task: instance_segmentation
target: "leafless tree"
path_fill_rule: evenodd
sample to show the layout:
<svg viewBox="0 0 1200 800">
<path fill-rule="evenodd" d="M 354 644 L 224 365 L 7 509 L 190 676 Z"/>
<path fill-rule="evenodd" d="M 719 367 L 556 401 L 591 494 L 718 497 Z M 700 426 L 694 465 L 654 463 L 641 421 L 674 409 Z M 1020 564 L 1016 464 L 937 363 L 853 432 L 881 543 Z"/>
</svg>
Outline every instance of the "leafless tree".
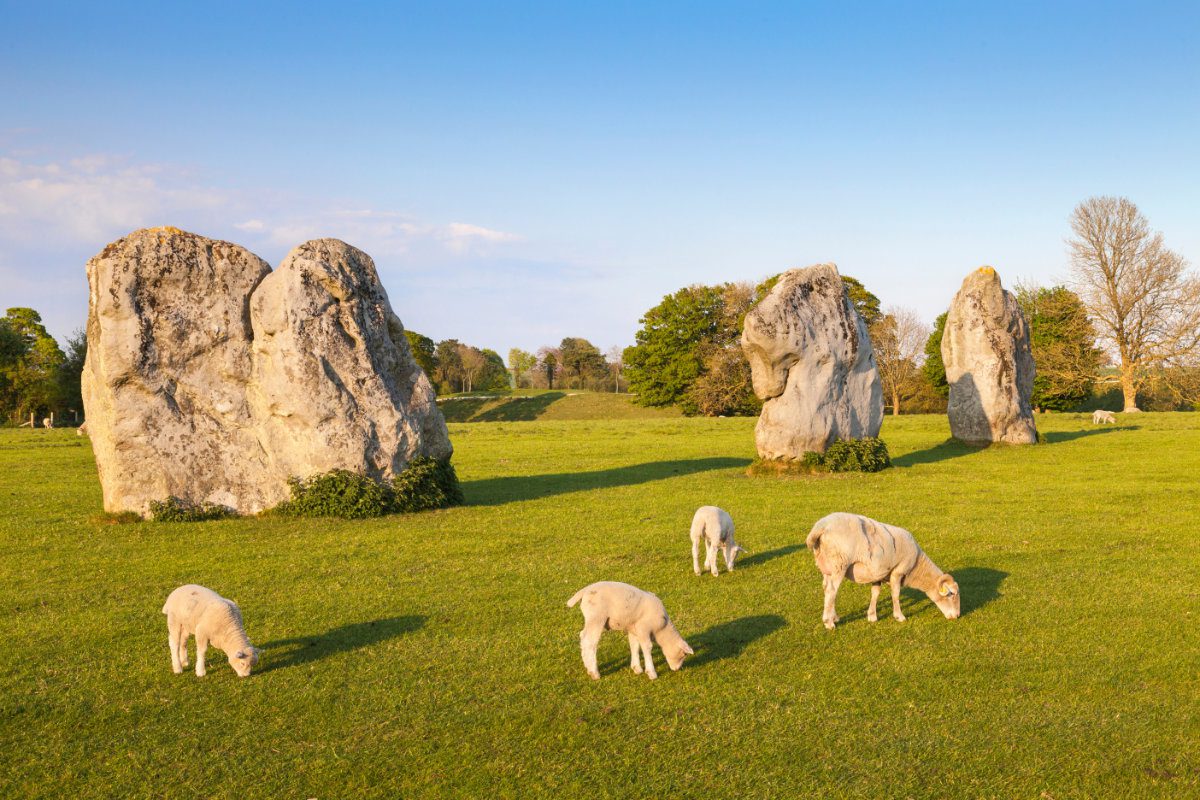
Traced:
<svg viewBox="0 0 1200 800">
<path fill-rule="evenodd" d="M 1069 240 L 1073 284 L 1093 319 L 1103 344 L 1118 363 L 1125 411 L 1137 410 L 1137 392 L 1152 378 L 1174 370 L 1184 372 L 1195 367 L 1200 348 L 1200 279 L 1188 272 L 1185 259 L 1165 246 L 1162 233 L 1151 231 L 1146 219 L 1129 199 L 1103 196 L 1087 199 L 1074 210 L 1070 222 L 1075 237 Z"/>
<path fill-rule="evenodd" d="M 624 348 L 615 345 L 606 352 L 606 354 L 609 371 L 613 381 L 613 389 L 614 393 L 619 392 L 623 362 Z"/>
<path fill-rule="evenodd" d="M 901 397 L 911 389 L 921 376 L 920 368 L 924 354 L 924 347 L 932 329 L 922 321 L 917 313 L 910 309 L 892 306 L 870 327 L 870 335 L 885 395 L 891 399 L 893 414 L 900 415 Z"/>
<path fill-rule="evenodd" d="M 466 345 L 460 345 L 459 353 L 463 380 L 463 391 L 472 391 L 474 383 L 487 363 L 483 354 L 479 349 Z"/>
</svg>

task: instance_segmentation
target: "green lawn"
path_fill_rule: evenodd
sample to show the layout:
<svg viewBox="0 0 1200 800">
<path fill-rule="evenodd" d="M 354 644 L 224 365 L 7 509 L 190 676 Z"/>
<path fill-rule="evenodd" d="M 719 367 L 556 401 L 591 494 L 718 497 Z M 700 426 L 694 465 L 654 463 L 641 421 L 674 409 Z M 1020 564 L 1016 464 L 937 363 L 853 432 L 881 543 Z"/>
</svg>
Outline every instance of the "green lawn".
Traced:
<svg viewBox="0 0 1200 800">
<path fill-rule="evenodd" d="M 70 431 L 0 431 L 0 797 L 465 797 L 812 797 L 1061 798 L 1200 797 L 1200 414 L 1144 414 L 1096 429 L 1081 414 L 1038 417 L 1044 445 L 976 451 L 948 443 L 944 417 L 889 418 L 883 432 L 897 467 L 875 475 L 748 479 L 753 419 L 672 419 L 451 424 L 468 507 L 364 522 L 253 519 L 196 524 L 101 524 L 99 488 L 88 446 Z M 867 587 L 843 585 L 838 630 L 821 627 L 821 580 L 802 542 L 813 521 L 832 510 L 858 511 L 906 527 L 962 588 L 963 618 L 948 622 L 923 595 L 904 594 L 907 621 L 865 622 Z M 624 635 L 610 632 L 601 642 L 602 681 L 587 679 L 577 652 L 581 613 L 564 605 L 575 589 L 600 579 L 624 580 L 658 594 L 696 654 L 673 674 L 658 656 L 659 681 L 632 674 Z M 240 602 L 251 639 L 266 650 L 259 672 L 243 681 L 211 650 L 208 677 L 171 674 L 162 601 L 184 582 L 200 582 Z M 730 510 L 748 555 L 734 574 L 693 576 L 687 530 L 695 507 L 712 503 Z"/>
<path fill-rule="evenodd" d="M 567 390 L 521 390 L 510 393 L 496 394 L 491 393 L 439 396 L 438 404 L 448 422 L 508 422 L 541 420 L 552 421 L 607 419 L 607 420 L 677 418 L 681 415 L 677 408 L 648 408 L 635 405 L 632 401 L 632 395 L 598 392 Z"/>
</svg>

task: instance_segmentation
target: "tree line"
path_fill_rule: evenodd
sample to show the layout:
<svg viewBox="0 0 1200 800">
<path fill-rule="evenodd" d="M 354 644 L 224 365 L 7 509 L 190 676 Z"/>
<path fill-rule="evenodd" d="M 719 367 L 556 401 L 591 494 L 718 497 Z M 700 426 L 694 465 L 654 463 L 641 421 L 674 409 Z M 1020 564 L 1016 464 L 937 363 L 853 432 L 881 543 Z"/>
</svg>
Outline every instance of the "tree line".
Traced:
<svg viewBox="0 0 1200 800">
<path fill-rule="evenodd" d="M 1200 279 L 1188 272 L 1184 258 L 1166 248 L 1161 233 L 1153 232 L 1134 204 L 1124 198 L 1096 197 L 1081 203 L 1071 215 L 1070 282 L 1060 285 L 1017 284 L 1014 294 L 1029 324 L 1032 352 L 1037 370 L 1031 404 L 1038 410 L 1066 411 L 1099 406 L 1156 409 L 1186 409 L 1200 406 Z M 744 282 L 683 287 L 643 314 L 633 345 L 625 350 L 624 361 L 631 390 L 643 406 L 679 406 L 686 414 L 717 415 L 756 415 L 762 406 L 752 391 L 749 365 L 738 343 L 745 315 L 778 282 L 778 275 L 756 285 Z M 847 295 L 869 328 L 887 407 L 892 413 L 944 411 L 949 391 L 940 349 L 946 313 L 929 326 L 913 310 L 895 306 L 882 309 L 879 298 L 855 278 L 843 276 Z"/>
<path fill-rule="evenodd" d="M 83 410 L 80 383 L 87 347 L 85 333 L 80 329 L 68 338 L 65 351 L 45 328 L 38 312 L 31 308 L 15 307 L 7 309 L 6 315 L 0 319 L 0 418 L 11 424 L 27 423 L 31 415 L 39 422 L 50 415 L 71 420 L 82 418 Z"/>
</svg>

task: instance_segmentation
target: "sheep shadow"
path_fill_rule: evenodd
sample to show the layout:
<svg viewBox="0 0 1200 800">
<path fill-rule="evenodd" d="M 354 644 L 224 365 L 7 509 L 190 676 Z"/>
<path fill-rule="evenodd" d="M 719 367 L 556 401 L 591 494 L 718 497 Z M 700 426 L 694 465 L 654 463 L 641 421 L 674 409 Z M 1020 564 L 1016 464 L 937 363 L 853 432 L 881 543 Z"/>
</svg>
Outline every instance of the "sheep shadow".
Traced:
<svg viewBox="0 0 1200 800">
<path fill-rule="evenodd" d="M 407 615 L 397 617 L 347 624 L 317 635 L 275 640 L 263 645 L 266 664 L 262 672 L 298 666 L 320 660 L 339 653 L 350 652 L 416 631 L 423 627 L 427 619 L 425 615 Z"/>
<path fill-rule="evenodd" d="M 711 457 L 698 459 L 651 462 L 595 471 L 492 478 L 463 482 L 463 490 L 469 506 L 492 506 L 574 492 L 639 484 L 713 470 L 744 467 L 750 463 L 749 458 Z"/>
<path fill-rule="evenodd" d="M 765 563 L 771 560 L 805 549 L 805 546 L 800 544 L 793 544 L 771 550 L 744 556 L 735 562 L 735 568 L 740 569 Z"/>
<path fill-rule="evenodd" d="M 787 625 L 786 620 L 778 615 L 771 614 L 744 617 L 715 625 L 701 633 L 686 637 L 696 654 L 686 661 L 685 665 L 693 668 L 717 661 L 738 656 L 752 643 L 770 635 Z"/>
<path fill-rule="evenodd" d="M 962 567 L 951 572 L 960 588 L 960 616 L 964 617 L 1001 597 L 1000 585 L 1009 573 L 985 567 Z M 861 598 L 863 603 L 847 613 L 839 613 L 839 626 L 866 619 L 869 602 L 869 587 L 846 581 L 839 592 L 837 604 L 840 610 L 847 598 L 846 588 L 850 588 L 855 599 Z M 912 618 L 929 612 L 941 615 L 940 611 L 924 592 L 908 587 L 901 589 L 901 607 L 907 617 Z M 889 587 L 885 584 L 882 588 L 877 608 L 878 617 L 881 622 L 891 618 L 893 612 Z M 856 588 L 864 591 L 853 592 Z"/>
<path fill-rule="evenodd" d="M 1001 597 L 1000 586 L 1009 573 L 1003 571 L 985 567 L 964 567 L 951 572 L 958 583 L 961 596 L 961 614 L 965 616 Z"/>
<path fill-rule="evenodd" d="M 1071 431 L 1052 431 L 1040 435 L 1041 441 L 1047 444 L 1057 444 L 1095 435 L 1123 431 L 1140 430 L 1140 425 L 1122 425 L 1120 426 L 1107 426 Z"/>
</svg>

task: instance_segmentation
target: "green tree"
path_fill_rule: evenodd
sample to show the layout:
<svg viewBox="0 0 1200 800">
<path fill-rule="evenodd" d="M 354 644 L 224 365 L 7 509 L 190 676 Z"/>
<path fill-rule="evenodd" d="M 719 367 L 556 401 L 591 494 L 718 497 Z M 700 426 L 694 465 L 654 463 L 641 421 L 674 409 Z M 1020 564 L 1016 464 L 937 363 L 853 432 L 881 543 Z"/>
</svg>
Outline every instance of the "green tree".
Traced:
<svg viewBox="0 0 1200 800">
<path fill-rule="evenodd" d="M 865 322 L 869 326 L 873 325 L 880 320 L 883 315 L 879 298 L 872 293 L 858 280 L 850 276 L 842 276 L 842 280 L 845 286 L 849 299 Z"/>
<path fill-rule="evenodd" d="M 483 391 L 502 391 L 509 388 L 509 373 L 502 358 L 496 351 L 485 348 L 481 350 L 484 360 L 484 365 L 480 374 L 476 381 L 476 389 Z"/>
<path fill-rule="evenodd" d="M 437 343 L 435 350 L 435 371 L 433 376 L 436 381 L 439 393 L 452 393 L 459 390 L 459 385 L 463 379 L 463 366 L 461 356 L 461 343 L 456 339 L 447 339 Z"/>
<path fill-rule="evenodd" d="M 23 336 L 20 335 L 7 318 L 0 318 L 0 414 L 5 419 L 12 419 L 16 414 L 17 399 L 13 376 L 21 359 L 25 354 L 28 346 Z"/>
<path fill-rule="evenodd" d="M 513 388 L 521 388 L 521 379 L 531 370 L 537 365 L 537 357 L 531 353 L 517 348 L 510 348 L 508 355 L 508 366 L 513 375 Z"/>
<path fill-rule="evenodd" d="M 679 403 L 704 370 L 704 345 L 721 339 L 724 313 L 724 287 L 692 285 L 667 296 L 641 318 L 642 328 L 635 334 L 635 344 L 624 351 L 625 371 L 630 390 L 637 395 L 637 403 L 647 406 L 666 406 Z"/>
<path fill-rule="evenodd" d="M 434 380 L 437 362 L 436 355 L 436 345 L 432 339 L 407 328 L 404 332 L 414 358 L 430 380 Z"/>
<path fill-rule="evenodd" d="M 59 408 L 59 387 L 57 375 L 60 366 L 65 359 L 65 355 L 43 325 L 39 314 L 31 308 L 15 307 L 8 309 L 5 318 L 9 327 L 23 341 L 23 354 L 4 369 L 6 382 L 13 396 L 13 405 L 9 413 L 16 418 L 22 418 L 31 412 L 39 416 Z"/>
<path fill-rule="evenodd" d="M 58 387 L 58 400 L 63 411 L 73 411 L 83 415 L 83 406 L 81 387 L 81 379 L 87 352 L 87 340 L 85 330 L 77 329 L 67 340 L 67 347 L 64 360 L 59 366 L 56 376 Z"/>
<path fill-rule="evenodd" d="M 599 349 L 586 339 L 575 337 L 565 337 L 559 345 L 559 363 L 562 368 L 564 382 L 575 381 L 575 388 L 584 388 L 588 381 L 594 382 L 604 377 L 607 372 L 607 363 Z"/>
<path fill-rule="evenodd" d="M 939 395 L 946 398 L 949 394 L 949 385 L 947 381 L 944 364 L 941 352 L 941 345 L 948 312 L 938 316 L 935 322 L 933 330 L 926 341 L 924 350 L 925 354 L 925 360 L 922 370 L 931 387 Z"/>
<path fill-rule="evenodd" d="M 1031 347 L 1036 369 L 1031 403 L 1035 408 L 1061 411 L 1074 410 L 1091 396 L 1101 364 L 1102 354 L 1096 347 L 1097 333 L 1090 320 L 1085 306 L 1075 293 L 1062 286 L 1048 288 L 1028 285 L 1017 285 L 1016 298 L 1029 324 Z"/>
</svg>

